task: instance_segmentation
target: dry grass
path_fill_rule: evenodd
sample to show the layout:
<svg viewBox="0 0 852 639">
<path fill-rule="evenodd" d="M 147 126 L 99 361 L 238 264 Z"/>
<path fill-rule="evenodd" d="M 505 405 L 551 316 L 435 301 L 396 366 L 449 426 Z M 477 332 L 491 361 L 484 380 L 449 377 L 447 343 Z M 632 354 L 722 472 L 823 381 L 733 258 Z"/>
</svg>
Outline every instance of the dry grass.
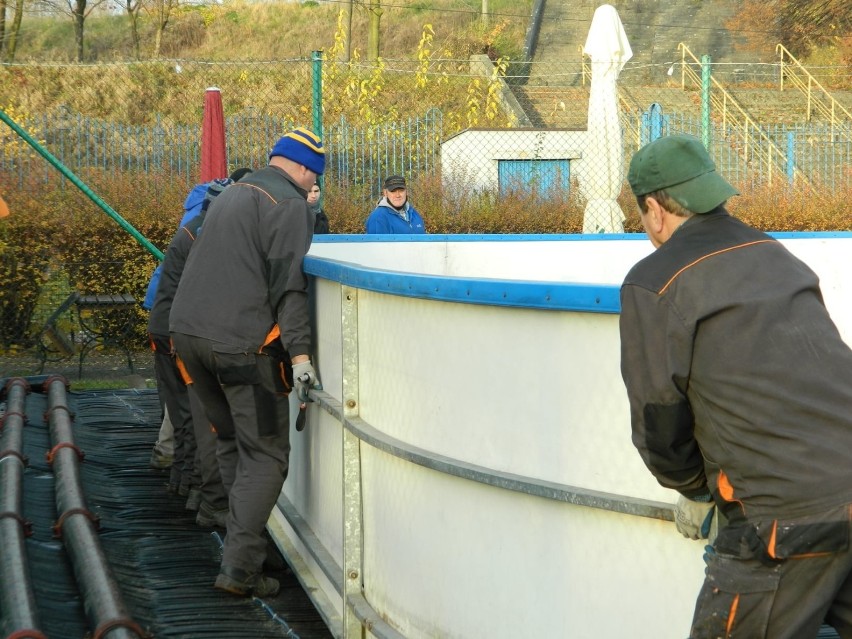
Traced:
<svg viewBox="0 0 852 639">
<path fill-rule="evenodd" d="M 164 34 L 161 57 L 203 60 L 276 60 L 309 56 L 311 51 L 328 49 L 332 46 L 340 3 L 249 3 L 242 0 L 230 0 L 221 5 L 185 5 L 171 20 Z M 425 23 L 434 26 L 436 51 L 446 51 L 463 58 L 471 54 L 490 51 L 516 59 L 522 51 L 532 0 L 490 0 L 491 24 L 486 30 L 478 19 L 479 2 L 472 0 L 398 0 L 381 10 L 381 55 L 389 59 L 414 57 Z M 66 61 L 74 59 L 74 34 L 69 18 L 40 18 L 28 16 L 23 23 L 17 61 L 35 60 Z M 95 15 L 86 20 L 86 61 L 113 61 L 127 58 L 133 51 L 126 17 Z M 363 54 L 366 50 L 368 17 L 366 8 L 357 3 L 352 19 L 352 46 Z M 143 57 L 150 57 L 153 48 L 154 25 L 143 15 L 140 20 Z"/>
</svg>

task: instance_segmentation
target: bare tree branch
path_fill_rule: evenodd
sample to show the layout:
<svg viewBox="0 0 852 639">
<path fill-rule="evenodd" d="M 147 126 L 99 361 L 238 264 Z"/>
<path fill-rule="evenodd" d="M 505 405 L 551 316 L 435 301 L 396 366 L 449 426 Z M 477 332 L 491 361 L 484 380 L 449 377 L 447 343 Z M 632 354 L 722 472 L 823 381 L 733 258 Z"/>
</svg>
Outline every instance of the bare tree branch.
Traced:
<svg viewBox="0 0 852 639">
<path fill-rule="evenodd" d="M 76 57 L 78 62 L 84 62 L 84 37 L 85 21 L 94 9 L 108 1 L 106 0 L 37 0 L 35 6 L 49 13 L 65 15 L 71 18 L 74 26 Z"/>
<path fill-rule="evenodd" d="M 24 11 L 25 0 L 16 0 L 12 24 L 10 28 L 6 29 L 5 40 L 5 54 L 4 59 L 8 62 L 13 62 L 15 58 L 18 39 Z"/>
<path fill-rule="evenodd" d="M 137 60 L 141 59 L 141 49 L 139 29 L 139 17 L 143 4 L 142 0 L 124 0 L 122 6 L 128 18 L 134 50 L 134 56 Z"/>
<path fill-rule="evenodd" d="M 150 0 L 143 3 L 143 10 L 153 19 L 155 26 L 155 37 L 153 57 L 159 57 L 162 43 L 162 36 L 168 24 L 172 14 L 180 5 L 180 0 Z"/>
</svg>

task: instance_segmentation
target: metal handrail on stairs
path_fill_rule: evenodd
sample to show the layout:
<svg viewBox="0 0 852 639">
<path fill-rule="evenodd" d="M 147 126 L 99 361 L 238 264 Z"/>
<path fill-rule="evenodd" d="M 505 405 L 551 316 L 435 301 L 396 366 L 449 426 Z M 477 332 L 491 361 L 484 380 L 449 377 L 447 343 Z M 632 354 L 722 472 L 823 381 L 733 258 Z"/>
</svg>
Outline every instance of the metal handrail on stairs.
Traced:
<svg viewBox="0 0 852 639">
<path fill-rule="evenodd" d="M 784 90 L 785 79 L 805 94 L 807 98 L 807 106 L 806 119 L 810 121 L 814 110 L 829 119 L 833 133 L 835 125 L 852 123 L 852 114 L 835 99 L 823 86 L 780 42 L 776 47 L 776 52 L 779 56 L 780 70 L 779 77 L 780 91 Z M 846 137 L 852 139 L 849 129 L 846 127 L 843 132 Z M 841 115 L 845 115 L 845 120 Z M 785 58 L 789 60 L 785 62 Z"/>
<path fill-rule="evenodd" d="M 719 81 L 710 74 L 711 85 L 710 98 L 711 105 L 720 115 L 721 123 L 725 130 L 739 138 L 741 144 L 738 150 L 746 160 L 754 158 L 766 166 L 769 185 L 772 185 L 773 175 L 776 171 L 785 177 L 788 159 L 786 154 L 749 115 Z M 701 88 L 702 84 L 700 69 L 702 64 L 682 41 L 678 46 L 682 53 L 681 72 L 681 89 L 686 90 L 687 80 Z M 810 180 L 797 168 L 793 168 L 794 183 L 798 179 L 809 185 Z M 698 66 L 699 72 L 692 67 L 693 63 Z"/>
</svg>

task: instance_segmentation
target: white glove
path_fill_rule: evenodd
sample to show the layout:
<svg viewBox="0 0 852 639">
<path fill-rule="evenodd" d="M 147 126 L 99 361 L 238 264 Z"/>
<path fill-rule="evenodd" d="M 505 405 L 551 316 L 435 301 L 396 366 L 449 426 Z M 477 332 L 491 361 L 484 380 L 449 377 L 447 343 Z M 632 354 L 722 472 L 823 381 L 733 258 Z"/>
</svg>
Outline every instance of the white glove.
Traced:
<svg viewBox="0 0 852 639">
<path fill-rule="evenodd" d="M 297 396 L 300 402 L 308 402 L 312 401 L 309 397 L 308 389 L 312 388 L 321 389 L 322 387 L 310 360 L 291 365 L 293 370 L 294 385 L 297 392 Z"/>
<path fill-rule="evenodd" d="M 708 538 L 715 507 L 714 501 L 704 502 L 695 501 L 681 495 L 678 500 L 675 509 L 675 522 L 677 530 L 685 537 L 695 540 Z"/>
</svg>

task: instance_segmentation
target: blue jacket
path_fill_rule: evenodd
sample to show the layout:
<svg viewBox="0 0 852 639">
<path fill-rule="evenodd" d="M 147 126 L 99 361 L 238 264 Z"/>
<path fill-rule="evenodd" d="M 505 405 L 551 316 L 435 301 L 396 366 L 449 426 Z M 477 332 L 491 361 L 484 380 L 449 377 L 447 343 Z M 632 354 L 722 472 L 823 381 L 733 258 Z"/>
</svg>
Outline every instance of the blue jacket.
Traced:
<svg viewBox="0 0 852 639">
<path fill-rule="evenodd" d="M 410 203 L 406 201 L 403 211 L 399 212 L 391 206 L 384 196 L 366 220 L 366 233 L 371 234 L 425 234 L 426 230 L 422 217 Z"/>
<path fill-rule="evenodd" d="M 178 229 L 183 227 L 201 212 L 202 205 L 206 194 L 209 187 L 212 182 L 198 184 L 190 191 L 184 203 L 184 214 L 179 224 Z M 144 309 L 151 310 L 153 307 L 158 287 L 162 269 L 162 263 L 157 266 L 150 279 L 142 305 Z"/>
</svg>

